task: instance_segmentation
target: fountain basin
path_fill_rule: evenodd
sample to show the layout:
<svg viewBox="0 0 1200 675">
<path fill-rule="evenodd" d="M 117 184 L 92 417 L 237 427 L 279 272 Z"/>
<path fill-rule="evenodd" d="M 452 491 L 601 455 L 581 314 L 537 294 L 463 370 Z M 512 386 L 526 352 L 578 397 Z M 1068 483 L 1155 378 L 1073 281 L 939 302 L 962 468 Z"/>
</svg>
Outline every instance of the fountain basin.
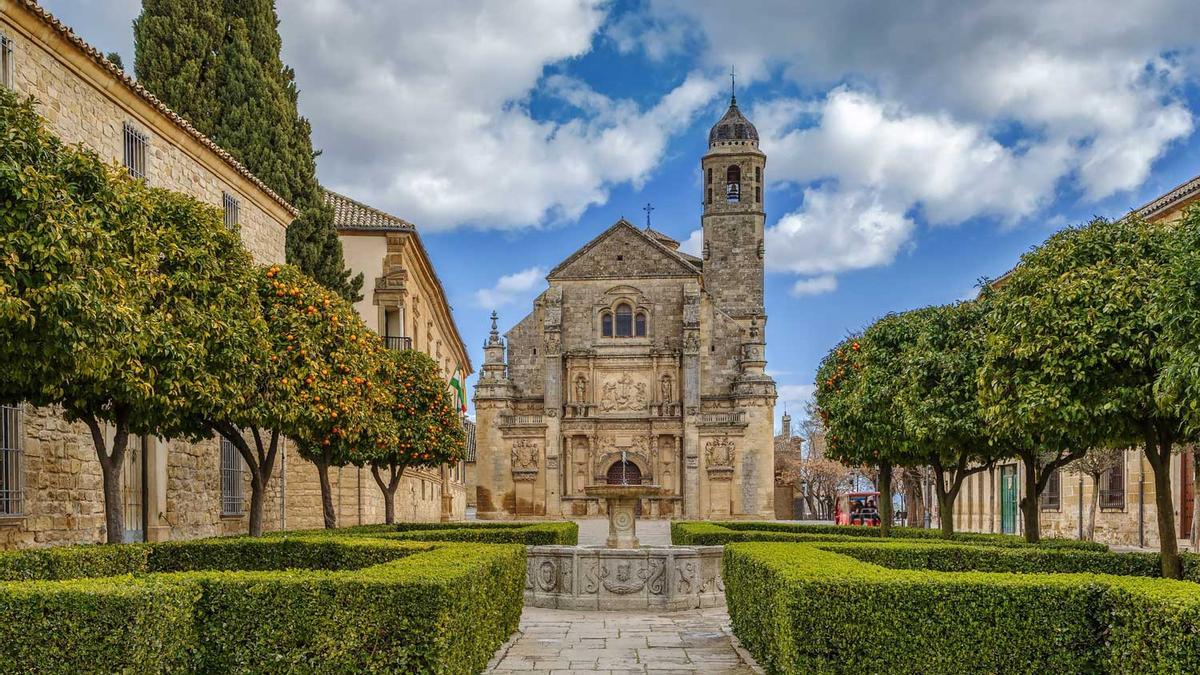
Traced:
<svg viewBox="0 0 1200 675">
<path fill-rule="evenodd" d="M 623 548 L 619 549 L 575 546 L 532 546 L 527 549 L 527 571 L 525 601 L 528 606 L 578 610 L 626 610 L 649 609 L 681 610 L 695 608 L 724 606 L 725 602 L 721 572 L 722 546 L 684 546 Z"/>
</svg>

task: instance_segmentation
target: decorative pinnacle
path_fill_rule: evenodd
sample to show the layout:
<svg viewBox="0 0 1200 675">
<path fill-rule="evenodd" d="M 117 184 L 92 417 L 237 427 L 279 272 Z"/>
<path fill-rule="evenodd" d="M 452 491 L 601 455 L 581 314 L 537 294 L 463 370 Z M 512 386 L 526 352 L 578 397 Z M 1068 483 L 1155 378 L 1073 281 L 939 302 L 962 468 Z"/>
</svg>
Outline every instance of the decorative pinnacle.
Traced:
<svg viewBox="0 0 1200 675">
<path fill-rule="evenodd" d="M 489 336 L 491 342 L 495 342 L 499 339 L 497 322 L 498 320 L 498 314 L 494 309 L 491 315 L 491 328 Z"/>
<path fill-rule="evenodd" d="M 731 78 L 731 105 L 736 107 L 736 80 L 735 67 L 731 66 L 730 76 Z"/>
</svg>

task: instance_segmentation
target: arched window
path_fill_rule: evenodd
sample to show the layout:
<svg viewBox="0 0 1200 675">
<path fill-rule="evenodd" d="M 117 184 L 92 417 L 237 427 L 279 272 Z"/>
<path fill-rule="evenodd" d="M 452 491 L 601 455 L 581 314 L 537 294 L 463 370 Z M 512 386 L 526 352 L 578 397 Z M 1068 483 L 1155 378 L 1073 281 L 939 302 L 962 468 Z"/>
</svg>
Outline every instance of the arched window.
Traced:
<svg viewBox="0 0 1200 675">
<path fill-rule="evenodd" d="M 711 167 L 707 169 L 707 183 L 710 184 L 713 182 L 713 171 Z"/>
<path fill-rule="evenodd" d="M 761 183 L 761 167 L 756 167 L 755 170 L 755 181 L 759 183 Z"/>
<path fill-rule="evenodd" d="M 713 192 L 712 188 L 708 188 L 707 193 L 707 203 L 711 204 L 713 200 Z"/>
<path fill-rule="evenodd" d="M 631 307 L 627 304 L 621 303 L 616 309 L 616 330 L 615 332 L 617 337 L 631 337 L 633 333 L 633 319 Z"/>
<path fill-rule="evenodd" d="M 740 201 L 740 183 L 741 181 L 740 168 L 736 165 L 728 167 L 726 179 L 727 184 L 726 191 L 727 203 L 735 203 Z"/>
<path fill-rule="evenodd" d="M 635 319 L 634 333 L 636 337 L 646 337 L 646 314 L 643 312 L 637 312 Z"/>
<path fill-rule="evenodd" d="M 755 188 L 755 199 L 756 203 L 761 203 L 761 187 L 757 186 Z"/>
<path fill-rule="evenodd" d="M 602 337 L 613 337 L 613 318 L 612 314 L 608 312 L 604 312 L 601 319 L 602 323 Z"/>
</svg>

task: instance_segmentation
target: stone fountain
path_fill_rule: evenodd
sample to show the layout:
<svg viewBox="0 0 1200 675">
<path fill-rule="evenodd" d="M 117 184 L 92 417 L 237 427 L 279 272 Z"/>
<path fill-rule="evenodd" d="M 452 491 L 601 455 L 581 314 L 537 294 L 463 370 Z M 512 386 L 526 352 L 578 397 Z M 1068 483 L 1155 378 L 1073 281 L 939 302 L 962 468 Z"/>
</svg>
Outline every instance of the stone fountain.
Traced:
<svg viewBox="0 0 1200 675">
<path fill-rule="evenodd" d="M 631 484 L 604 484 L 584 488 L 585 494 L 606 499 L 609 531 L 605 547 L 573 546 L 533 546 L 528 549 L 525 600 L 528 605 L 538 607 L 583 610 L 685 609 L 725 605 L 720 569 L 723 546 L 640 546 L 636 534 L 636 511 L 639 498 L 661 494 L 660 486 Z"/>
</svg>

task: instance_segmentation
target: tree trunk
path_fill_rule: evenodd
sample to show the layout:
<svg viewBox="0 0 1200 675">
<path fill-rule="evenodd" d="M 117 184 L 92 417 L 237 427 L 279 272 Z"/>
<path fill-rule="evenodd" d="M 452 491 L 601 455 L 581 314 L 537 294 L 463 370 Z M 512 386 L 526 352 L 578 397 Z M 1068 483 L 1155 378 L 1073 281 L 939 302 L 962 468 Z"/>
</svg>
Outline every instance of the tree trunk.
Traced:
<svg viewBox="0 0 1200 675">
<path fill-rule="evenodd" d="M 1200 552 L 1199 544 L 1200 546 L 1200 454 L 1193 448 L 1192 453 L 1193 485 L 1192 522 L 1189 539 L 1192 553 Z"/>
<path fill-rule="evenodd" d="M 1025 466 L 1025 487 L 1024 494 L 1019 502 L 1023 518 L 1025 540 L 1029 543 L 1038 543 L 1040 539 L 1039 502 L 1039 491 L 1037 485 L 1037 460 L 1035 452 L 1018 453 Z"/>
<path fill-rule="evenodd" d="M 886 537 L 890 535 L 892 523 L 892 466 L 890 461 L 884 461 L 880 463 L 878 484 L 880 496 L 878 506 L 880 521 L 880 537 Z"/>
<path fill-rule="evenodd" d="M 942 538 L 952 540 L 954 532 L 954 515 L 953 511 L 955 491 L 947 488 L 945 481 L 945 472 L 940 462 L 935 457 L 932 463 L 935 482 L 935 491 L 938 508 L 939 522 Z"/>
<path fill-rule="evenodd" d="M 384 496 L 385 508 L 385 524 L 391 525 L 395 523 L 395 511 L 394 496 L 403 476 L 404 468 L 389 464 L 389 480 L 385 482 L 382 477 L 378 466 L 372 463 L 371 469 L 372 475 Z"/>
<path fill-rule="evenodd" d="M 209 421 L 209 427 L 230 442 L 239 452 L 246 464 L 251 476 L 251 493 L 248 520 L 248 531 L 250 536 L 261 536 L 263 529 L 263 514 L 266 498 L 266 490 L 269 484 L 278 447 L 280 436 L 279 432 L 271 430 L 269 442 L 265 444 L 258 427 L 251 427 L 256 447 L 251 448 L 242 431 L 232 423 L 221 421 Z"/>
<path fill-rule="evenodd" d="M 995 465 L 993 461 L 988 468 L 989 481 L 988 500 L 989 525 L 988 528 L 988 533 L 994 533 L 996 525 L 996 498 L 995 493 L 997 484 L 995 478 Z"/>
<path fill-rule="evenodd" d="M 923 488 L 919 474 L 907 469 L 904 473 L 904 480 L 906 487 L 906 501 L 909 505 L 907 525 L 911 527 L 923 527 L 926 507 Z"/>
<path fill-rule="evenodd" d="M 106 532 L 106 542 L 112 544 L 123 542 L 124 530 L 123 497 L 121 489 L 121 472 L 128 442 L 128 415 L 118 412 L 114 425 L 115 430 L 111 453 L 108 449 L 100 423 L 93 415 L 77 415 L 89 427 L 102 473 L 102 488 L 104 500 Z"/>
<path fill-rule="evenodd" d="M 324 462 L 314 462 L 318 471 L 321 491 L 323 509 L 324 527 L 327 529 L 336 529 L 336 514 L 334 510 L 331 487 L 328 472 L 329 466 Z"/>
<path fill-rule="evenodd" d="M 1093 489 L 1089 506 L 1089 510 L 1085 534 L 1086 541 L 1094 541 L 1096 514 L 1098 510 L 1099 494 L 1099 482 L 1101 474 L 1091 474 Z"/>
<path fill-rule="evenodd" d="M 1152 429 L 1148 429 L 1144 451 L 1153 471 L 1162 574 L 1163 578 L 1182 579 L 1181 562 L 1178 551 L 1170 477 L 1170 459 L 1171 445 L 1169 436 L 1160 432 L 1157 439 Z"/>
</svg>

